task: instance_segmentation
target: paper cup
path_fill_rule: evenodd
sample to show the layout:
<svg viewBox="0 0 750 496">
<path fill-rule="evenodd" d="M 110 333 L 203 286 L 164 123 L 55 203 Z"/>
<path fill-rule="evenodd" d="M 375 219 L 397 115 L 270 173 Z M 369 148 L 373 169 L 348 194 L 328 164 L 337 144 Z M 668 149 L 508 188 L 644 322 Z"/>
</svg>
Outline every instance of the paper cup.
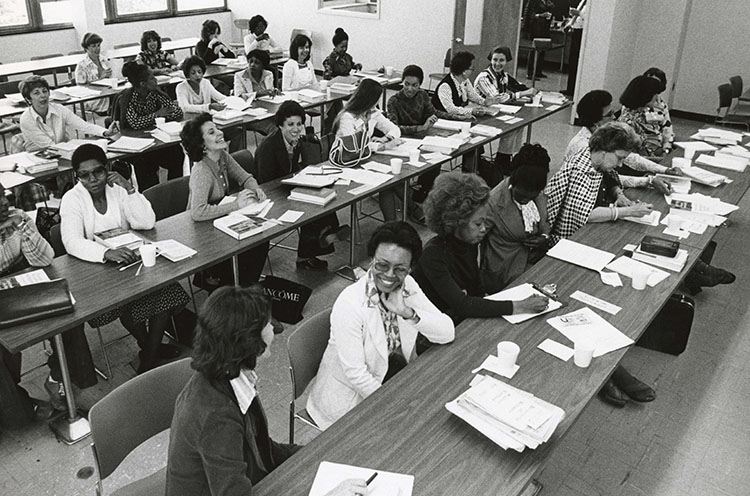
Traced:
<svg viewBox="0 0 750 496">
<path fill-rule="evenodd" d="M 143 266 L 147 267 L 151 267 L 155 265 L 156 261 L 156 246 L 152 244 L 144 244 L 139 247 L 139 250 Z"/>
<path fill-rule="evenodd" d="M 420 153 L 419 149 L 414 149 L 416 150 L 411 150 L 409 153 L 409 162 L 412 164 L 417 164 L 419 163 Z"/>
<path fill-rule="evenodd" d="M 392 66 L 386 66 L 385 69 L 385 75 L 389 77 L 390 77 L 393 75 L 394 67 Z"/>
<path fill-rule="evenodd" d="M 504 369 L 511 369 L 516 363 L 521 348 L 515 343 L 507 341 L 504 341 L 497 344 L 498 360 Z"/>
<path fill-rule="evenodd" d="M 648 279 L 650 275 L 650 271 L 646 269 L 636 268 L 631 275 L 631 284 L 633 289 L 639 290 L 643 290 L 646 288 Z"/>
<path fill-rule="evenodd" d="M 327 80 L 323 80 L 319 81 L 319 86 L 321 90 L 326 90 L 328 86 L 329 81 Z"/>
<path fill-rule="evenodd" d="M 692 160 L 696 152 L 695 148 L 690 147 L 686 147 L 684 150 L 684 158 L 690 161 Z"/>
<path fill-rule="evenodd" d="M 682 169 L 686 169 L 691 167 L 691 161 L 687 159 L 678 157 L 674 157 L 672 160 L 672 165 L 673 167 L 677 167 Z"/>
<path fill-rule="evenodd" d="M 533 105 L 537 105 L 537 106 L 541 104 L 542 95 L 539 93 L 537 93 L 533 98 Z"/>
<path fill-rule="evenodd" d="M 593 346 L 587 343 L 575 343 L 574 348 L 574 361 L 575 365 L 581 368 L 587 368 L 590 364 L 593 356 L 594 348 Z"/>
<path fill-rule="evenodd" d="M 166 120 L 166 118 L 162 117 L 159 117 L 155 118 L 156 127 L 157 126 L 159 126 L 161 124 L 165 124 Z"/>
<path fill-rule="evenodd" d="M 400 173 L 402 168 L 403 162 L 403 160 L 399 158 L 392 158 L 391 160 L 390 158 L 391 172 L 395 175 L 401 174 Z"/>
<path fill-rule="evenodd" d="M 672 230 L 678 230 L 682 229 L 684 224 L 684 220 L 682 218 L 678 217 L 675 215 L 670 215 L 667 219 L 667 224 L 669 229 Z"/>
</svg>

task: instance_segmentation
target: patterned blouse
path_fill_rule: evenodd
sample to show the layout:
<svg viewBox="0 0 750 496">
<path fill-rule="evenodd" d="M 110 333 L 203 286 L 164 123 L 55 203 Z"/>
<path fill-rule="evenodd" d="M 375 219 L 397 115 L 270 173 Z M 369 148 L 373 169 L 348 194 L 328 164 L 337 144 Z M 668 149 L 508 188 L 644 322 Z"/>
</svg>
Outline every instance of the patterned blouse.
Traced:
<svg viewBox="0 0 750 496">
<path fill-rule="evenodd" d="M 77 65 L 75 71 L 75 80 L 77 85 L 83 85 L 103 78 L 99 72 L 99 68 L 91 59 L 87 54 Z M 105 98 L 89 101 L 84 103 L 85 110 L 100 113 L 106 112 L 109 108 L 109 99 Z M 102 73 L 107 70 L 112 69 L 108 59 L 101 57 L 99 58 L 102 69 Z"/>
<path fill-rule="evenodd" d="M 387 341 L 389 355 L 396 353 L 402 354 L 400 333 L 398 323 L 397 315 L 386 308 L 382 302 L 380 293 L 377 288 L 374 278 L 374 273 L 371 268 L 367 274 L 367 278 L 365 290 L 368 301 L 367 305 L 371 308 L 378 307 L 382 318 Z M 405 298 L 411 296 L 410 292 L 404 288 L 398 290 L 403 291 Z"/>
<path fill-rule="evenodd" d="M 618 120 L 631 126 L 641 138 L 642 142 L 639 150 L 639 154 L 645 156 L 662 156 L 665 152 L 665 145 L 669 144 L 668 137 L 665 142 L 665 136 L 663 132 L 663 119 L 657 113 L 649 111 L 645 106 L 634 110 L 626 107 L 622 107 L 622 111 Z"/>
<path fill-rule="evenodd" d="M 160 50 L 153 52 L 146 50 L 139 53 L 136 58 L 136 61 L 147 66 L 152 69 L 160 69 L 171 68 L 171 64 L 168 60 L 170 56 L 167 52 Z"/>
<path fill-rule="evenodd" d="M 143 129 L 155 126 L 155 113 L 161 108 L 168 109 L 167 120 L 183 120 L 183 112 L 175 101 L 171 100 L 168 96 L 160 91 L 151 91 L 143 100 L 134 90 L 128 102 L 124 118 L 132 129 Z"/>
<path fill-rule="evenodd" d="M 348 76 L 353 68 L 355 69 L 360 68 L 361 70 L 361 64 L 354 63 L 352 56 L 346 52 L 339 54 L 334 51 L 323 61 L 324 71 L 324 79 L 329 80 L 337 76 Z"/>
<path fill-rule="evenodd" d="M 10 208 L 9 215 L 20 215 L 22 220 L 18 227 L 13 226 L 0 229 L 0 274 L 4 275 L 13 271 L 16 267 L 20 267 L 23 259 L 30 265 L 34 267 L 40 267 L 49 265 L 54 257 L 53 249 L 37 230 L 29 216 L 19 210 Z"/>
</svg>

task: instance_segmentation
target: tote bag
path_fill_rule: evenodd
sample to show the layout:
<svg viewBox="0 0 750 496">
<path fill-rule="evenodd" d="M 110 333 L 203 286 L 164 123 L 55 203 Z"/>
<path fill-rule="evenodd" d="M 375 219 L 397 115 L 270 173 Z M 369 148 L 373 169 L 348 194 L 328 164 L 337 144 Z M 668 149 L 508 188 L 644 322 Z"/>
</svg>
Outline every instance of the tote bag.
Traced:
<svg viewBox="0 0 750 496">
<path fill-rule="evenodd" d="M 367 122 L 364 128 L 351 135 L 338 136 L 332 145 L 329 155 L 330 162 L 335 166 L 347 168 L 357 166 L 363 160 L 369 159 L 371 155 L 369 130 Z"/>
</svg>

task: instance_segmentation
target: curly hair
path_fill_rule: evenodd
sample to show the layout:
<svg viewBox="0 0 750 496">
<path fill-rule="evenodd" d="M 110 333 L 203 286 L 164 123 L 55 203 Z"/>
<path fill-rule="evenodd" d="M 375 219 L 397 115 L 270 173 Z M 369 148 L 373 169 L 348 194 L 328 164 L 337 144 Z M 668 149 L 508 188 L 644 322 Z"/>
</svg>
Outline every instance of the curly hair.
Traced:
<svg viewBox="0 0 750 496">
<path fill-rule="evenodd" d="M 441 237 L 454 234 L 459 225 L 467 221 L 480 208 L 488 202 L 490 189 L 482 178 L 472 173 L 451 172 L 439 175 L 434 184 L 424 203 L 427 226 Z"/>
<path fill-rule="evenodd" d="M 620 151 L 638 152 L 642 140 L 630 125 L 620 122 L 609 122 L 598 128 L 594 132 L 589 142 L 591 152 L 601 151 L 610 152 Z"/>
<path fill-rule="evenodd" d="M 208 113 L 202 113 L 184 124 L 183 128 L 180 133 L 181 142 L 184 149 L 188 156 L 193 162 L 197 162 L 203 159 L 204 155 L 204 143 L 202 131 L 202 125 L 208 122 L 212 122 L 212 116 Z"/>
<path fill-rule="evenodd" d="M 382 244 L 386 243 L 393 244 L 410 252 L 411 256 L 411 265 L 415 266 L 422 252 L 422 243 L 418 233 L 412 225 L 407 222 L 401 221 L 390 221 L 379 226 L 373 233 L 368 242 L 367 247 L 368 256 L 373 257 L 378 247 Z"/>
<path fill-rule="evenodd" d="M 146 52 L 148 51 L 148 43 L 152 40 L 157 41 L 157 52 L 161 49 L 162 43 L 161 38 L 156 31 L 152 30 L 147 31 L 143 32 L 140 42 L 141 51 Z"/>
<path fill-rule="evenodd" d="M 255 369 L 257 357 L 263 354 L 267 346 L 260 333 L 269 322 L 271 317 L 270 304 L 261 287 L 257 285 L 248 287 L 226 286 L 218 289 L 207 298 L 199 313 L 194 344 L 192 367 L 210 380 L 232 379 L 238 376 L 242 368 Z"/>
<path fill-rule="evenodd" d="M 181 68 L 185 78 L 189 78 L 189 73 L 192 67 L 196 66 L 200 67 L 205 75 L 206 69 L 206 65 L 203 59 L 197 55 L 193 55 L 186 58 L 182 63 Z"/>
</svg>

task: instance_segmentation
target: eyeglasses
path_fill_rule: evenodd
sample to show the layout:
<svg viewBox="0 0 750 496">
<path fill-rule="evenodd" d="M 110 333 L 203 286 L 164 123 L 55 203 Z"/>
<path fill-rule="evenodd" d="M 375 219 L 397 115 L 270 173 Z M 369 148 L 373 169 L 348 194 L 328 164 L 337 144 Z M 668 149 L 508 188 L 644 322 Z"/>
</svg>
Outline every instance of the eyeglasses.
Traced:
<svg viewBox="0 0 750 496">
<path fill-rule="evenodd" d="M 393 269 L 393 273 L 397 276 L 401 278 L 405 277 L 409 274 L 411 269 L 408 267 L 397 265 L 393 266 L 387 262 L 381 261 L 373 261 L 372 266 L 376 271 L 382 273 L 386 273 Z"/>
<path fill-rule="evenodd" d="M 99 179 L 105 176 L 107 171 L 105 166 L 100 166 L 90 171 L 82 171 L 75 173 L 79 180 L 89 182 L 92 178 Z"/>
</svg>

